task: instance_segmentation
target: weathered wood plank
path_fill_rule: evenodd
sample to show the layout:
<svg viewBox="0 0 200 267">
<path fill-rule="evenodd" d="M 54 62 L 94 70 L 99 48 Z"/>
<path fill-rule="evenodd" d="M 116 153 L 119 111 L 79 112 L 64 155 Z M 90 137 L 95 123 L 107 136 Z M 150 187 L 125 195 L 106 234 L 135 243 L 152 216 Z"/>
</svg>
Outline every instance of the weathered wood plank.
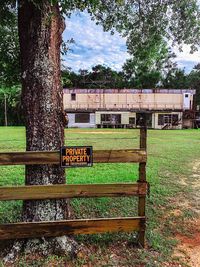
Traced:
<svg viewBox="0 0 200 267">
<path fill-rule="evenodd" d="M 128 217 L 124 218 L 108 218 L 80 220 L 57 221 L 45 222 L 22 223 L 6 224 L 0 225 L 0 240 L 9 239 L 34 238 L 37 237 L 49 237 L 66 235 L 85 234 L 89 234 L 111 232 L 126 232 L 137 231 L 141 228 L 139 227 L 144 224 L 145 218 L 143 217 Z"/>
<path fill-rule="evenodd" d="M 140 130 L 140 149 L 142 149 L 146 151 L 147 147 L 147 129 L 146 127 L 142 127 Z M 140 196 L 138 202 L 138 215 L 141 216 L 145 216 L 146 200 L 146 196 L 144 195 L 142 196 Z M 142 162 L 140 163 L 139 164 L 139 180 L 138 182 L 142 183 L 146 183 L 146 162 Z M 138 235 L 138 241 L 143 248 L 145 245 L 145 229 L 146 228 L 142 227 L 141 228 Z"/>
<path fill-rule="evenodd" d="M 60 152 L 58 151 L 29 151 L 25 152 L 16 152 L 4 153 L 0 153 L 0 165 L 22 165 L 45 164 L 60 164 Z M 93 159 L 94 163 L 111 163 L 140 162 L 146 162 L 146 152 L 142 150 L 136 149 L 131 149 L 129 150 L 97 150 L 93 151 Z"/>
<path fill-rule="evenodd" d="M 72 198 L 77 197 L 75 198 L 96 197 L 110 197 L 133 196 L 141 196 L 146 194 L 147 188 L 146 184 L 133 183 L 129 183 L 125 184 L 121 183 L 119 184 L 89 184 L 81 185 L 83 184 L 71 185 L 73 184 L 65 185 L 39 185 L 29 186 L 7 187 L 0 187 L 0 200 L 23 200 L 44 199 Z"/>
<path fill-rule="evenodd" d="M 60 160 L 60 156 L 59 151 L 49 151 L 45 152 L 45 151 L 40 152 L 38 151 L 32 152 L 26 151 L 28 152 L 14 152 L 4 153 L 0 153 L 0 165 L 19 165 L 38 164 L 59 164 Z"/>
<path fill-rule="evenodd" d="M 94 162 L 99 163 L 121 163 L 136 162 L 134 163 L 142 162 L 146 162 L 146 157 L 147 159 L 146 153 L 147 152 L 139 149 L 128 149 L 126 150 L 100 150 L 94 151 Z"/>
<path fill-rule="evenodd" d="M 142 127 L 141 129 L 140 127 L 140 148 L 146 150 L 147 148 L 147 128 L 146 127 Z"/>
</svg>

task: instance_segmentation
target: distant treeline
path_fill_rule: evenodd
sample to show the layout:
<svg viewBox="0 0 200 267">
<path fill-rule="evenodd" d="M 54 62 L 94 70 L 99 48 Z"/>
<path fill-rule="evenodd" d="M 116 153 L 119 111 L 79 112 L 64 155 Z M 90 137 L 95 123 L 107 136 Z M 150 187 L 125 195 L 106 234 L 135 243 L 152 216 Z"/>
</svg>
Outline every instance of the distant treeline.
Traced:
<svg viewBox="0 0 200 267">
<path fill-rule="evenodd" d="M 155 88 L 178 89 L 185 89 L 190 88 L 198 90 L 197 91 L 196 103 L 200 105 L 200 63 L 189 73 L 187 73 L 183 70 L 176 68 L 171 68 L 168 72 L 156 71 L 142 73 L 138 71 L 138 75 L 133 75 L 131 76 L 127 74 L 127 70 L 124 69 L 118 72 L 102 65 L 97 65 L 90 70 L 81 70 L 77 73 L 69 69 L 64 69 L 62 72 L 62 82 L 64 88 L 112 88 L 137 88 L 150 89 Z M 21 88 L 18 81 L 18 85 L 14 85 L 0 88 L 0 125 L 5 125 L 7 120 L 7 125 L 23 125 L 23 121 L 21 101 Z"/>
<path fill-rule="evenodd" d="M 169 69 L 169 71 L 165 70 L 155 71 L 146 71 L 141 70 L 136 73 L 131 73 L 131 70 L 128 71 L 127 68 L 123 67 L 123 70 L 118 72 L 108 67 L 101 65 L 97 65 L 90 70 L 84 70 L 80 69 L 78 73 L 76 73 L 69 68 L 64 69 L 62 72 L 62 77 L 63 87 L 68 88 L 116 88 L 118 89 L 123 88 L 150 89 L 154 88 L 177 89 L 185 89 L 189 88 L 194 89 L 198 89 L 200 85 L 200 64 L 197 64 L 191 72 L 187 74 L 184 69 L 174 68 Z"/>
<path fill-rule="evenodd" d="M 95 66 L 90 70 L 81 70 L 77 73 L 68 68 L 62 71 L 62 79 L 64 88 L 115 88 L 119 89 L 124 88 L 149 89 L 157 88 L 170 89 L 197 89 L 197 104 L 200 104 L 200 64 L 197 64 L 191 72 L 186 73 L 184 69 L 180 69 L 175 66 L 168 68 L 157 70 L 148 71 L 144 68 L 134 72 L 131 68 L 130 70 L 126 62 L 122 70 L 118 72 L 108 67 L 100 65 Z"/>
</svg>

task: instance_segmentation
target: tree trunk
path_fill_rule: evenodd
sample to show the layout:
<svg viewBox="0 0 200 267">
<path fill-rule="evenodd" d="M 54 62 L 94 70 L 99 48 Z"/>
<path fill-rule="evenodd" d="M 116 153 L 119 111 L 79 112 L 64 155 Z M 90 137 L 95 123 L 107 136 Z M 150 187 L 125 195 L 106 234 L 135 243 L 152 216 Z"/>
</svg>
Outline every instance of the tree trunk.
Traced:
<svg viewBox="0 0 200 267">
<path fill-rule="evenodd" d="M 18 20 L 22 73 L 22 104 L 25 116 L 26 132 L 26 151 L 44 151 L 59 150 L 64 143 L 63 108 L 63 94 L 60 79 L 60 49 L 62 34 L 64 28 L 64 24 L 60 14 L 58 5 L 51 5 L 49 0 L 41 1 L 38 5 L 31 3 L 33 1 L 19 0 Z M 67 203 L 63 200 L 48 200 L 44 201 L 25 201 L 23 209 L 23 221 L 35 221 L 64 219 L 66 214 L 65 209 Z M 65 177 L 64 170 L 56 165 L 30 165 L 26 167 L 26 185 L 57 184 L 65 183 Z"/>
<path fill-rule="evenodd" d="M 50 4 L 50 0 L 36 1 L 19 0 L 18 3 L 18 22 L 22 72 L 22 103 L 26 127 L 26 151 L 44 151 L 59 150 L 64 143 L 64 123 L 63 100 L 63 93 L 60 76 L 60 49 L 62 34 L 64 28 L 64 24 L 57 4 Z M 22 251 L 28 254 L 41 254 L 46 256 L 50 254 L 69 255 L 71 256 L 78 253 L 78 247 L 75 241 L 65 236 L 62 237 L 30 239 L 26 241 L 16 241 L 10 251 L 4 258 L 4 262 L 13 262 Z M 23 220 L 28 222 L 37 221 L 61 220 L 67 218 L 67 201 L 63 199 L 58 200 L 43 200 L 25 201 L 23 207 Z M 57 165 L 30 165 L 26 167 L 26 185 L 57 184 L 61 184 L 65 183 L 65 175 L 64 170 Z"/>
<path fill-rule="evenodd" d="M 64 143 L 64 129 L 63 92 L 60 80 L 60 49 L 62 34 L 64 28 L 64 24 L 57 4 L 50 4 L 50 0 L 36 1 L 19 0 L 18 5 L 18 22 L 22 72 L 22 103 L 26 126 L 26 151 L 44 151 L 59 150 Z M 29 239 L 23 242 L 19 241 L 15 242 L 9 253 L 4 259 L 5 262 L 13 261 L 19 253 L 23 252 L 47 255 L 52 253 L 63 255 L 71 255 L 77 252 L 77 244 L 66 236 L 54 238 Z M 43 200 L 25 201 L 23 207 L 23 220 L 28 222 L 37 221 L 61 220 L 66 218 L 67 201 L 63 199 L 59 200 Z M 65 183 L 65 171 L 57 165 L 30 165 L 26 167 L 26 177 L 25 181 L 26 185 L 57 184 L 61 184 Z"/>
</svg>

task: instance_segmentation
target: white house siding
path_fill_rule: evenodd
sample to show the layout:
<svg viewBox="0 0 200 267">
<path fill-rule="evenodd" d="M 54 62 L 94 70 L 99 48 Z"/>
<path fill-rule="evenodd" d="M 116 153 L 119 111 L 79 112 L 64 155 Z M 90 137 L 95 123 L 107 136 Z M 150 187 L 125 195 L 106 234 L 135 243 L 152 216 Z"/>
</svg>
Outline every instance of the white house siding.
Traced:
<svg viewBox="0 0 200 267">
<path fill-rule="evenodd" d="M 121 113 L 121 124 L 126 124 L 124 125 L 129 124 L 129 112 L 125 112 Z"/>
<path fill-rule="evenodd" d="M 158 119 L 158 115 L 157 117 L 155 113 L 153 113 L 152 116 L 152 128 L 155 129 L 156 127 L 156 119 Z"/>
<path fill-rule="evenodd" d="M 193 102 L 193 95 L 196 93 L 195 90 L 179 89 L 174 90 L 168 89 L 103 89 L 64 89 L 64 109 L 72 111 L 73 110 L 104 110 L 124 110 L 155 110 L 153 111 L 162 110 L 186 110 L 191 109 Z M 72 99 L 72 95 L 76 95 L 74 99 Z"/>
<path fill-rule="evenodd" d="M 90 113 L 90 122 L 88 123 L 76 123 L 75 120 L 75 113 L 68 113 L 68 117 L 69 121 L 68 126 L 70 128 L 95 128 L 96 124 L 95 123 L 95 113 Z"/>
</svg>

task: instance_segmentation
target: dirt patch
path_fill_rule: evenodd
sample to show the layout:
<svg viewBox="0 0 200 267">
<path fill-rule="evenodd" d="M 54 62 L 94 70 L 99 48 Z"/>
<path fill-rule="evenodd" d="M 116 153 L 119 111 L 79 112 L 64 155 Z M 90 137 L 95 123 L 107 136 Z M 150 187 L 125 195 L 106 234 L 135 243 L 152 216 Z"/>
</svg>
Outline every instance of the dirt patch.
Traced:
<svg viewBox="0 0 200 267">
<path fill-rule="evenodd" d="M 199 232 L 195 234 L 190 237 L 182 235 L 178 234 L 180 235 L 177 235 L 178 239 L 180 240 L 183 245 L 188 245 L 186 246 L 192 248 L 200 246 L 200 232 Z"/>
<path fill-rule="evenodd" d="M 192 196 L 189 204 L 191 211 L 197 214 L 197 218 L 196 221 L 191 221 L 193 222 L 188 221 L 189 235 L 181 234 L 180 233 L 176 235 L 177 240 L 179 241 L 179 245 L 178 245 L 174 254 L 175 257 L 179 257 L 183 259 L 189 266 L 194 267 L 200 267 L 200 161 L 195 161 L 192 167 L 193 173 L 190 177 L 186 178 L 186 177 L 181 179 L 181 184 L 189 186 L 192 190 Z M 187 205 L 188 207 L 188 202 Z"/>
<path fill-rule="evenodd" d="M 179 181 L 180 184 L 184 186 L 187 186 L 186 177 L 184 176 L 180 176 Z"/>
<path fill-rule="evenodd" d="M 193 203 L 195 207 L 195 213 L 196 211 L 199 215 L 200 217 L 200 161 L 196 161 L 193 166 L 193 172 L 191 184 L 193 189 L 194 189 L 193 192 Z"/>
<path fill-rule="evenodd" d="M 199 219 L 192 225 L 193 231 L 190 236 L 183 235 L 181 234 L 177 234 L 176 237 L 179 241 L 179 244 L 176 251 L 174 255 L 176 257 L 184 258 L 185 261 L 192 267 L 199 267 L 200 265 L 200 219 Z"/>
<path fill-rule="evenodd" d="M 172 216 L 177 217 L 182 216 L 182 211 L 179 209 L 175 209 L 170 212 L 170 216 Z"/>
</svg>

